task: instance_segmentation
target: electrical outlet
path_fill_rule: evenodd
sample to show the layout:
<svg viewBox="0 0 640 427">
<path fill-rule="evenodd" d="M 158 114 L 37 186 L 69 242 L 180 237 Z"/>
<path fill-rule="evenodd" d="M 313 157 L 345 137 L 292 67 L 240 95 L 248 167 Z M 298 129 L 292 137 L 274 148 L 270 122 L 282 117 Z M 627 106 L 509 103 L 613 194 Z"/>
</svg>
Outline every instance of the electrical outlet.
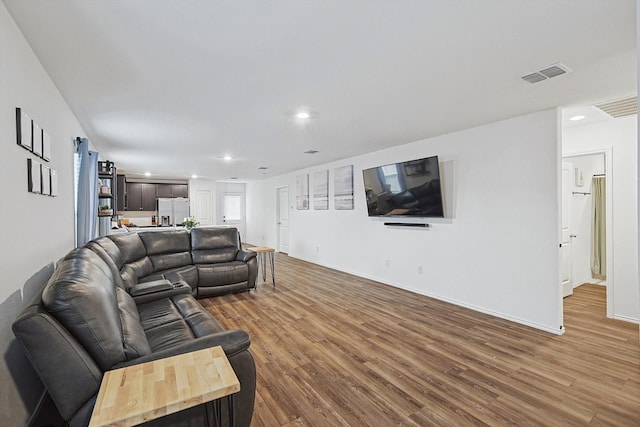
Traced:
<svg viewBox="0 0 640 427">
<path fill-rule="evenodd" d="M 385 267 L 388 268 L 390 267 L 390 260 L 386 259 L 388 260 L 385 260 Z"/>
<path fill-rule="evenodd" d="M 316 246 L 316 252 L 319 253 L 319 246 Z"/>
<path fill-rule="evenodd" d="M 418 274 L 423 274 L 423 267 L 424 266 L 420 265 L 418 267 Z"/>
</svg>

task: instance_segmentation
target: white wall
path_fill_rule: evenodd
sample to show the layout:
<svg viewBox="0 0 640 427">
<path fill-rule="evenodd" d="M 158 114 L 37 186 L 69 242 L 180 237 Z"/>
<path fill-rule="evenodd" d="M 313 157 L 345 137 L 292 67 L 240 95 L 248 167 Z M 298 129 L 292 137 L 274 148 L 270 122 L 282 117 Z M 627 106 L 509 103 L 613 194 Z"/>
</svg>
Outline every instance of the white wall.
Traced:
<svg viewBox="0 0 640 427">
<path fill-rule="evenodd" d="M 18 29 L 2 2 L 0 3 L 0 137 L 2 144 L 0 151 L 0 186 L 2 198 L 0 213 L 0 310 L 0 382 L 2 389 L 0 393 L 0 425 L 24 425 L 42 390 L 27 361 L 14 339 L 10 326 L 23 304 L 23 298 L 29 298 L 34 291 L 25 285 L 43 267 L 67 253 L 74 245 L 73 182 L 73 138 L 85 135 L 79 124 Z M 36 157 L 16 144 L 15 107 L 21 107 L 50 134 L 52 143 L 51 161 L 47 164 L 59 172 L 59 197 L 55 198 L 27 193 L 27 159 Z"/>
<path fill-rule="evenodd" d="M 612 180 L 613 209 L 613 248 L 608 250 L 608 256 L 613 256 L 613 318 L 638 322 L 639 317 L 638 266 L 638 257 L 637 172 L 637 115 L 585 125 L 573 127 L 563 131 L 562 151 L 564 155 L 579 152 L 592 151 L 612 147 L 612 168 L 608 173 L 608 179 Z"/>
<path fill-rule="evenodd" d="M 557 110 L 549 110 L 421 141 L 248 184 L 249 225 L 247 241 L 276 246 L 276 187 L 286 185 L 290 188 L 290 255 L 299 258 L 445 300 L 556 333 L 561 333 L 562 317 L 559 263 L 559 144 Z M 433 224 L 430 230 L 388 228 L 380 220 L 367 218 L 361 170 L 378 165 L 424 157 L 438 154 L 441 165 L 448 218 L 428 221 Z M 330 211 L 295 210 L 295 175 L 330 169 L 330 198 L 333 198 L 333 167 L 354 164 L 355 209 L 351 211 L 335 211 L 332 202 Z M 418 274 L 418 266 L 423 266 L 424 274 Z"/>
</svg>

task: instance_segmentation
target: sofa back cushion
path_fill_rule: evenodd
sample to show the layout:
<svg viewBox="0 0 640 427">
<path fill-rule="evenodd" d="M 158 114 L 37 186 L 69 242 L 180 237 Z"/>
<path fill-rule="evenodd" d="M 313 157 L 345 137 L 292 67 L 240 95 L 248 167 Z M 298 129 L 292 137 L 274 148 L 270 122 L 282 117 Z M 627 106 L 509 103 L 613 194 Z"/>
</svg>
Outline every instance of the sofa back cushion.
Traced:
<svg viewBox="0 0 640 427">
<path fill-rule="evenodd" d="M 121 274 L 121 277 L 125 288 L 128 289 L 132 286 L 138 283 L 138 279 L 151 274 L 154 270 L 152 262 L 147 256 L 146 248 L 138 233 L 111 234 L 107 237 L 117 246 L 120 251 L 120 262 L 116 264 Z"/>
<path fill-rule="evenodd" d="M 210 264 L 234 261 L 239 249 L 237 229 L 232 227 L 203 227 L 201 228 L 194 228 L 191 232 L 191 243 L 193 264 Z"/>
<path fill-rule="evenodd" d="M 124 265 L 121 270 L 121 276 L 126 289 L 128 289 L 132 286 L 138 283 L 138 279 L 150 275 L 154 270 L 153 265 L 149 257 L 145 257 L 138 259 L 139 260 Z"/>
<path fill-rule="evenodd" d="M 112 240 L 118 247 L 121 253 L 121 257 L 120 262 L 116 264 L 120 270 L 126 264 L 139 260 L 147 255 L 145 247 L 142 241 L 137 233 L 125 233 L 110 235 L 107 237 Z"/>
<path fill-rule="evenodd" d="M 192 264 L 192 260 L 190 250 L 190 242 L 189 233 L 185 230 L 172 230 L 174 231 L 152 232 L 144 232 L 139 234 L 140 238 L 145 246 L 147 254 L 152 263 L 154 272 L 162 271 L 183 266 Z"/>
<path fill-rule="evenodd" d="M 126 360 L 123 344 L 122 327 L 113 279 L 111 271 L 104 261 L 90 249 L 82 247 L 71 251 L 61 262 L 43 290 L 42 299 L 44 308 L 54 316 L 81 344 L 103 371 L 110 369 L 114 365 Z"/>
<path fill-rule="evenodd" d="M 93 251 L 100 256 L 110 269 L 116 285 L 121 288 L 126 289 L 125 285 L 122 280 L 118 265 L 121 264 L 120 260 L 122 255 L 118 247 L 113 241 L 106 237 L 101 237 L 88 242 L 85 246 Z"/>
<path fill-rule="evenodd" d="M 101 252 L 95 249 L 99 246 L 104 252 L 111 259 L 115 266 L 119 270 L 124 263 L 124 257 L 123 253 L 120 248 L 113 240 L 106 236 L 92 240 L 87 246 L 102 256 Z"/>
</svg>

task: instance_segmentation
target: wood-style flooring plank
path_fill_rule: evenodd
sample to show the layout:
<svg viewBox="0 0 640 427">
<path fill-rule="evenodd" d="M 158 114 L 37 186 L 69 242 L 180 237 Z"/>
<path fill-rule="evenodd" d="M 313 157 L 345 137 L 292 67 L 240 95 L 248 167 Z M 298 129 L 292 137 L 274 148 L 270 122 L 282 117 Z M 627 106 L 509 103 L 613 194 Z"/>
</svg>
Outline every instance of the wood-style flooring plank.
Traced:
<svg viewBox="0 0 640 427">
<path fill-rule="evenodd" d="M 640 348 L 637 325 L 606 318 L 605 287 L 585 284 L 564 300 L 566 334 L 558 336 L 365 279 L 291 258 L 283 254 L 276 254 L 276 287 L 268 282 L 260 283 L 255 291 L 200 300 L 204 306 L 227 328 L 241 328 L 248 331 L 252 340 L 251 349 L 257 366 L 257 394 L 252 426 L 477 426 L 636 426 L 640 425 Z"/>
</svg>

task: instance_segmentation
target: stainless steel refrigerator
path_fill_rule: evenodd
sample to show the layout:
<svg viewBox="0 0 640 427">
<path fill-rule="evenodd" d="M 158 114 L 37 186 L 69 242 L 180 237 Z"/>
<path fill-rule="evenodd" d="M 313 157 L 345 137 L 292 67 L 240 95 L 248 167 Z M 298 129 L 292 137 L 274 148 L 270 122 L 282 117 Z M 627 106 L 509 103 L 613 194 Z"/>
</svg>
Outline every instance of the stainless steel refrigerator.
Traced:
<svg viewBox="0 0 640 427">
<path fill-rule="evenodd" d="M 185 198 L 157 198 L 158 224 L 160 226 L 180 225 L 185 218 L 189 216 L 189 199 Z"/>
</svg>

